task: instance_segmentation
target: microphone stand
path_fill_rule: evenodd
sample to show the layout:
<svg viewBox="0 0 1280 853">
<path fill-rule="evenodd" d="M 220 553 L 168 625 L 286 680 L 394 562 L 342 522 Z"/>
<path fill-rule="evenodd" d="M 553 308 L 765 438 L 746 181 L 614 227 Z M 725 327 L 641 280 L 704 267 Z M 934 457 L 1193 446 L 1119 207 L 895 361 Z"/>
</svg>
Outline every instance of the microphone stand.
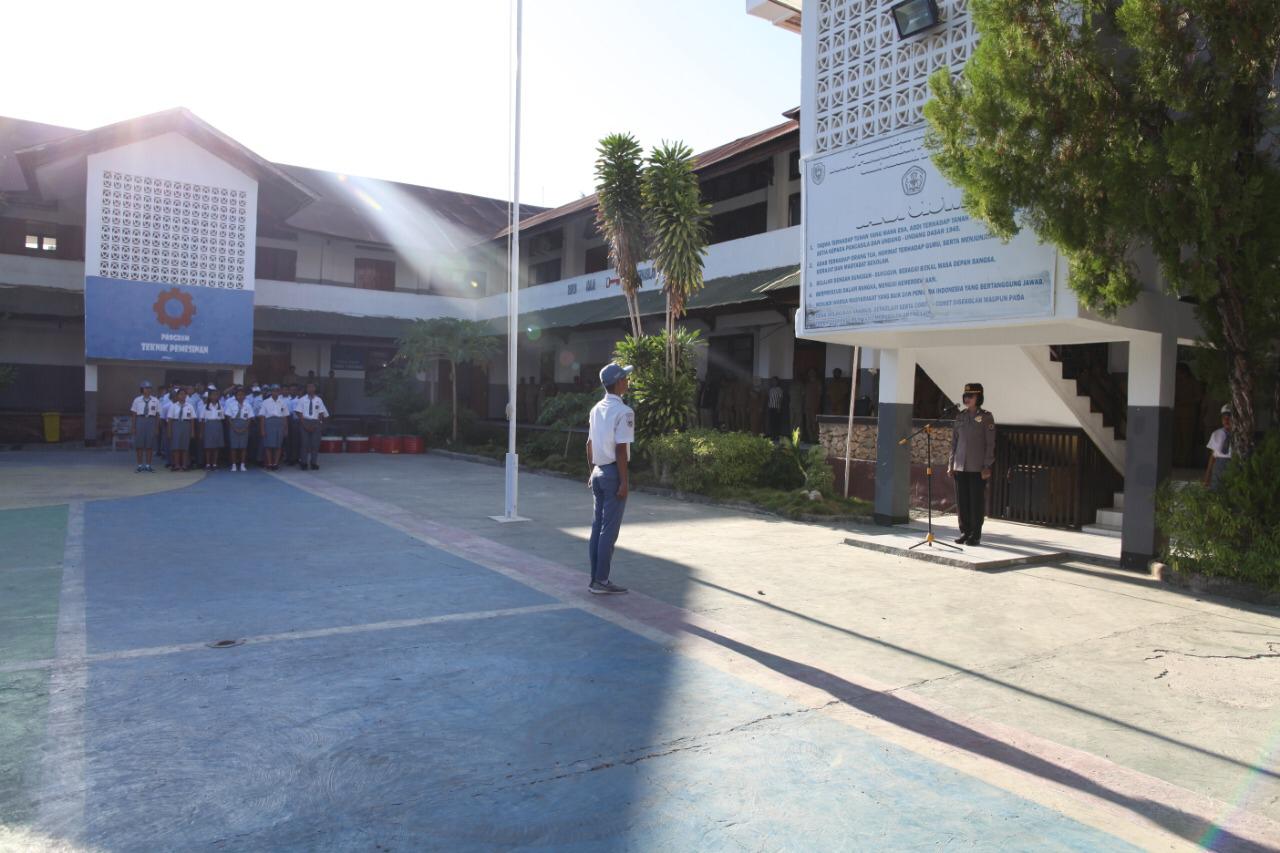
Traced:
<svg viewBox="0 0 1280 853">
<path fill-rule="evenodd" d="M 911 550 L 926 545 L 930 547 L 940 546 L 960 552 L 962 548 L 936 539 L 932 527 L 932 434 L 935 427 L 927 422 L 921 429 L 899 440 L 899 445 L 908 445 L 913 438 L 923 433 L 926 437 L 926 446 L 927 530 L 926 537 L 907 549 Z"/>
</svg>

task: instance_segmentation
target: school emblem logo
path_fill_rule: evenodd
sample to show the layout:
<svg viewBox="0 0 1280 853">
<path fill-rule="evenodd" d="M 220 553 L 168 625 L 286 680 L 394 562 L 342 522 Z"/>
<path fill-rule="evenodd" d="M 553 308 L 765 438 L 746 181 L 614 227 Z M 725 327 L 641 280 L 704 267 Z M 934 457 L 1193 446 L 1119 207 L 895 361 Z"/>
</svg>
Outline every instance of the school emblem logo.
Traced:
<svg viewBox="0 0 1280 853">
<path fill-rule="evenodd" d="M 813 164 L 811 171 L 811 177 L 815 185 L 819 185 L 824 181 L 826 173 L 826 168 L 824 164 L 820 162 Z"/>
<path fill-rule="evenodd" d="M 904 173 L 901 181 L 904 194 L 909 195 L 916 195 L 923 191 L 927 178 L 926 172 L 920 166 L 913 166 Z"/>
<path fill-rule="evenodd" d="M 197 311 L 192 295 L 175 287 L 169 290 L 161 292 L 152 307 L 158 323 L 162 324 L 175 331 L 190 325 Z"/>
</svg>

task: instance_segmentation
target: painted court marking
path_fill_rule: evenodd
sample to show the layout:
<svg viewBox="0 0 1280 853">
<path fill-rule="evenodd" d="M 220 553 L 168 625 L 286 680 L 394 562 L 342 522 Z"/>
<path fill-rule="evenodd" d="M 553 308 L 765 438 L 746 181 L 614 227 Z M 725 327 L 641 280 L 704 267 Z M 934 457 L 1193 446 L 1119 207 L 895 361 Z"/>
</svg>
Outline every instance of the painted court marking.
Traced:
<svg viewBox="0 0 1280 853">
<path fill-rule="evenodd" d="M 790 661 L 792 676 L 732 650 L 758 648 L 746 633 L 638 593 L 601 600 L 586 593 L 586 574 L 470 533 L 433 522 L 404 509 L 323 480 L 300 481 L 274 475 L 286 483 L 576 606 L 654 642 L 868 733 L 1141 847 L 1172 849 L 1201 849 L 1192 839 L 1216 827 L 1233 835 L 1238 845 L 1271 850 L 1280 836 L 1280 824 L 1078 749 L 1071 748 L 1012 727 L 966 715 L 926 699 L 857 674 L 843 672 L 838 676 L 821 671 L 822 661 Z M 982 753 L 1010 753 L 1026 765 L 1040 766 L 1040 774 Z M 863 698 L 850 703 L 848 687 L 853 686 Z M 1160 821 L 1129 806 L 1139 806 L 1165 818 Z M 805 671 L 818 677 L 798 678 Z"/>
<path fill-rule="evenodd" d="M 85 817 L 85 697 L 88 672 L 82 662 L 86 649 L 84 570 L 84 501 L 75 501 L 68 506 L 67 521 L 55 643 L 55 662 L 66 664 L 55 666 L 49 681 L 49 703 L 45 742 L 41 758 L 37 824 L 48 836 L 74 840 L 82 837 Z"/>
<path fill-rule="evenodd" d="M 472 611 L 426 617 L 386 621 L 266 634 L 234 639 L 236 648 L 245 646 L 392 630 L 439 624 L 471 621 L 576 609 L 572 604 L 561 602 L 482 611 Z M 217 650 L 210 647 L 209 642 L 197 642 L 138 648 L 91 654 L 76 657 L 36 660 L 8 664 L 0 667 L 0 673 L 45 669 L 64 670 L 82 670 L 88 664 L 136 659 L 192 652 L 212 652 Z"/>
</svg>

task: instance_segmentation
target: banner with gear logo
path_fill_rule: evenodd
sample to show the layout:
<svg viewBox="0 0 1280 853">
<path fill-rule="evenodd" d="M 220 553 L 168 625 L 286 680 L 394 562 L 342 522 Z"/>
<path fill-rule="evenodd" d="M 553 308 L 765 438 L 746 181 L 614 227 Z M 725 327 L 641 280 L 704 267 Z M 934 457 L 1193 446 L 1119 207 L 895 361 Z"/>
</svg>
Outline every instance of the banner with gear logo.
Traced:
<svg viewBox="0 0 1280 853">
<path fill-rule="evenodd" d="M 89 156 L 86 213 L 86 356 L 90 358 L 247 365 L 252 359 L 257 182 L 178 133 L 161 136 Z"/>
</svg>

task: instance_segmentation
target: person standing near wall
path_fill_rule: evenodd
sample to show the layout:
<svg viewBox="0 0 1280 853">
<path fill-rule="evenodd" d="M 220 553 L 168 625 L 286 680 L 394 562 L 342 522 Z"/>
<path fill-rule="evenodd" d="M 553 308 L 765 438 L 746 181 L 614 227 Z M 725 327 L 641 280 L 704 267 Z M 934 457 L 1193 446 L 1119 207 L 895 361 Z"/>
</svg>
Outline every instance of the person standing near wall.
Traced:
<svg viewBox="0 0 1280 853">
<path fill-rule="evenodd" d="M 850 381 L 843 376 L 843 372 L 839 367 L 832 370 L 832 377 L 828 384 L 827 392 L 828 406 L 828 413 L 835 415 L 848 415 L 850 388 Z"/>
<path fill-rule="evenodd" d="M 1202 481 L 1205 487 L 1214 490 L 1219 488 L 1223 477 L 1232 457 L 1232 413 L 1230 404 L 1222 406 L 1220 411 L 1221 427 L 1212 433 L 1207 445 L 1210 455 Z"/>
<path fill-rule="evenodd" d="M 140 385 L 140 395 L 135 398 L 131 406 L 131 425 L 137 465 L 136 472 L 153 472 L 152 461 L 159 431 L 160 413 L 160 401 L 152 395 L 152 384 L 144 380 Z"/>
<path fill-rule="evenodd" d="M 958 544 L 976 546 L 980 544 L 985 513 L 985 486 L 991 475 L 994 462 L 996 428 L 993 416 L 981 407 L 984 401 L 983 386 L 979 383 L 970 383 L 965 385 L 962 397 L 963 407 L 954 420 L 951 453 L 947 471 L 955 480 L 960 530 L 961 536 L 955 540 Z"/>
<path fill-rule="evenodd" d="M 591 574 L 589 590 L 592 594 L 626 594 L 626 589 L 610 582 L 611 562 L 615 544 L 620 530 L 629 490 L 629 448 L 634 441 L 635 413 L 622 399 L 628 388 L 628 378 L 634 368 L 610 363 L 600 371 L 600 381 L 606 392 L 604 398 L 593 407 L 589 416 L 589 434 L 586 450 L 592 470 L 588 483 L 593 495 L 593 518 L 589 547 Z"/>
</svg>

